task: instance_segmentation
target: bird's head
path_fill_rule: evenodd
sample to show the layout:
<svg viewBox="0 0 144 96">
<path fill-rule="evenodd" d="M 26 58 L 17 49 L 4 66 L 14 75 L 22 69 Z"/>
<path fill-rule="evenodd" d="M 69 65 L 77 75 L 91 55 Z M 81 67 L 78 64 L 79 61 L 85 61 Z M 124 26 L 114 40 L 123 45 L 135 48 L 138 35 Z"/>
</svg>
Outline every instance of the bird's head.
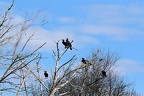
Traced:
<svg viewBox="0 0 144 96">
<path fill-rule="evenodd" d="M 84 58 L 81 59 L 84 60 Z"/>
</svg>

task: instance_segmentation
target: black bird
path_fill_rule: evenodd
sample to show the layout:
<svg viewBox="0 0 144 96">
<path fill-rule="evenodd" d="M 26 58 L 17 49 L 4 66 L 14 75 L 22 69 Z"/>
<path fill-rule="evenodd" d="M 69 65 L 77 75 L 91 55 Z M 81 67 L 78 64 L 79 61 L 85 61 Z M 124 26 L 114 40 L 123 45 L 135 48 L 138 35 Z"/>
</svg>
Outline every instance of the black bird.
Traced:
<svg viewBox="0 0 144 96">
<path fill-rule="evenodd" d="M 107 77 L 106 73 L 103 69 L 102 71 L 102 75 L 103 77 Z"/>
<path fill-rule="evenodd" d="M 99 61 L 102 61 L 104 59 L 99 59 Z"/>
<path fill-rule="evenodd" d="M 45 78 L 48 78 L 48 74 L 47 71 L 44 71 L 44 74 Z"/>
<path fill-rule="evenodd" d="M 87 63 L 87 59 L 86 61 L 83 57 L 81 61 L 81 62 L 85 64 Z"/>
<path fill-rule="evenodd" d="M 67 37 L 66 42 L 67 46 L 71 49 L 69 50 L 72 50 L 72 44 L 71 44 L 73 41 L 70 43 L 70 42 Z"/>
<path fill-rule="evenodd" d="M 66 43 L 64 39 L 62 39 L 62 44 L 66 47 L 64 48 L 68 48 L 68 44 Z"/>
</svg>

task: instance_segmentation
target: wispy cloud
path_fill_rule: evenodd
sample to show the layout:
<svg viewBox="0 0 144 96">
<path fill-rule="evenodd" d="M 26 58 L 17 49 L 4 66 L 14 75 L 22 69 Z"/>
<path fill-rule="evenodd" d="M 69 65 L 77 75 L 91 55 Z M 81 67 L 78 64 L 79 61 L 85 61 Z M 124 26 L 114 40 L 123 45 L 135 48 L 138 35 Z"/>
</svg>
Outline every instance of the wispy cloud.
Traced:
<svg viewBox="0 0 144 96">
<path fill-rule="evenodd" d="M 133 21 L 134 23 L 134 21 L 137 22 L 137 20 L 135 20 L 140 18 L 138 17 L 144 16 L 143 9 L 144 11 L 144 7 L 143 6 L 133 5 L 118 5 L 114 4 L 108 5 L 107 4 L 103 5 L 98 4 L 96 5 L 92 5 L 83 7 L 86 13 L 87 13 L 87 17 L 90 19 L 92 19 L 103 22 L 103 23 L 114 24 L 118 24 L 129 23 Z"/>
<path fill-rule="evenodd" d="M 72 23 L 76 22 L 75 18 L 69 17 L 59 17 L 58 20 L 59 22 L 64 23 Z"/>
<path fill-rule="evenodd" d="M 41 27 L 38 29 L 34 37 L 35 39 L 32 40 L 30 45 L 34 45 L 34 44 L 38 45 L 43 43 L 41 42 L 47 42 L 47 47 L 46 45 L 45 49 L 50 49 L 54 48 L 55 44 L 54 45 L 54 40 L 60 40 L 63 38 L 69 38 L 72 40 L 74 40 L 80 43 L 73 43 L 79 46 L 83 46 L 86 44 L 98 44 L 101 42 L 94 36 L 101 36 L 103 35 L 108 37 L 112 39 L 113 40 L 127 40 L 132 37 L 130 36 L 135 36 L 135 34 L 140 34 L 136 36 L 144 35 L 141 31 L 143 22 L 143 18 L 144 14 L 140 12 L 144 9 L 144 8 L 140 6 L 132 6 L 112 5 L 97 5 L 86 6 L 79 10 L 83 10 L 83 12 L 80 11 L 80 16 L 76 17 L 77 18 L 70 16 L 59 16 L 59 15 L 52 19 L 55 19 L 54 23 L 60 23 L 69 24 L 73 24 L 71 25 L 66 25 L 68 26 L 62 25 L 58 26 L 50 25 L 54 27 L 53 28 L 47 29 L 45 29 Z M 18 23 L 24 21 L 24 18 L 21 16 L 14 16 L 12 23 Z M 35 31 L 36 26 L 31 26 L 33 27 L 26 31 L 28 36 L 33 32 Z M 134 27 L 135 23 L 139 24 L 136 27 L 135 25 Z M 80 22 L 83 21 L 84 21 L 84 23 Z M 54 21 L 49 21 L 52 22 Z"/>
<path fill-rule="evenodd" d="M 54 43 L 57 42 L 59 39 L 60 43 L 61 43 L 61 40 L 64 39 L 69 38 L 69 40 L 74 40 L 73 45 L 77 48 L 86 46 L 84 45 L 87 44 L 99 44 L 100 42 L 96 39 L 93 37 L 85 35 L 79 35 L 75 32 L 73 32 L 73 27 L 66 27 L 62 26 L 60 27 L 56 27 L 53 29 L 45 29 L 40 26 L 36 26 L 34 25 L 32 26 L 26 30 L 21 41 L 22 44 L 24 44 L 29 37 L 35 32 L 34 36 L 33 36 L 28 44 L 28 49 L 29 47 L 31 48 L 35 48 L 41 45 L 45 42 L 47 42 L 47 44 L 40 50 L 45 51 L 50 51 L 55 48 L 56 44 Z M 11 15 L 14 17 L 11 20 L 11 24 L 18 25 L 18 24 L 21 26 L 16 26 L 11 34 L 11 35 L 17 33 L 15 32 L 20 32 L 23 24 L 28 22 L 24 22 L 25 20 L 22 16 L 16 15 Z M 62 44 L 59 44 L 61 45 L 60 48 L 61 46 L 62 48 Z"/>
<path fill-rule="evenodd" d="M 89 24 L 91 25 L 83 25 L 79 27 L 82 29 L 82 32 L 87 33 L 94 35 L 106 35 L 106 36 L 116 40 L 127 40 L 128 38 L 127 37 L 131 34 L 133 34 L 135 30 L 130 29 L 125 27 L 112 25 L 95 25 Z"/>
<path fill-rule="evenodd" d="M 53 31 L 49 31 L 45 29 L 41 28 L 39 29 L 38 29 L 36 33 L 32 39 L 29 44 L 30 46 L 39 45 L 43 43 L 43 42 L 47 42 L 46 46 L 44 46 L 43 50 L 47 50 L 48 51 L 55 48 L 56 44 L 55 46 L 55 41 L 59 41 L 58 40 L 60 41 L 60 45 L 62 45 L 61 42 L 62 38 L 63 39 L 69 38 L 69 40 L 74 40 L 73 45 L 74 46 L 80 47 L 84 47 L 85 44 L 99 44 L 99 40 L 98 42 L 96 39 L 89 36 L 85 36 L 85 35 L 78 36 L 77 34 L 63 31 L 55 31 L 57 30 Z M 35 28 L 31 28 L 27 31 L 27 35 L 30 36 L 30 33 L 31 35 L 33 31 L 34 33 Z M 26 41 L 26 38 L 25 39 Z"/>
<path fill-rule="evenodd" d="M 138 6 L 130 5 L 126 6 L 122 5 L 97 5 L 99 4 L 95 5 L 86 6 L 82 8 L 85 12 L 86 17 L 87 16 L 86 20 L 89 21 L 87 24 L 81 26 L 82 31 L 85 32 L 92 34 L 98 34 L 105 35 L 111 38 L 119 40 L 126 40 L 130 39 L 130 37 L 135 35 L 135 33 L 143 35 L 143 31 L 139 30 L 142 29 L 143 29 L 144 19 L 144 14 L 142 10 L 144 10 L 144 7 L 142 6 Z M 112 37 L 117 36 L 114 38 Z"/>
<path fill-rule="evenodd" d="M 122 59 L 118 61 L 115 67 L 115 70 L 121 72 L 123 75 L 137 73 L 142 73 L 140 72 L 144 73 L 144 66 L 142 65 L 143 64 L 137 61 L 126 59 Z"/>
<path fill-rule="evenodd" d="M 11 3 L 6 2 L 2 2 L 1 0 L 0 5 L 0 9 L 3 9 L 10 6 Z"/>
</svg>

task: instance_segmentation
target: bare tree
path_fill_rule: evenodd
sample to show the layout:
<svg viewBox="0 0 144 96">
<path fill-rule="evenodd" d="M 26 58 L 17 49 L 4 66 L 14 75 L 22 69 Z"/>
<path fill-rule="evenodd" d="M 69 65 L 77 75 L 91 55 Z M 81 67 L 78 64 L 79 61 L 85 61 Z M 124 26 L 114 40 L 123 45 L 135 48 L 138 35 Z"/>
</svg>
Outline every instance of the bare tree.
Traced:
<svg viewBox="0 0 144 96">
<path fill-rule="evenodd" d="M 43 96 L 89 96 L 141 96 L 135 92 L 132 87 L 132 83 L 127 83 L 125 79 L 121 78 L 118 73 L 116 75 L 115 73 L 117 72 L 113 71 L 113 67 L 116 63 L 116 62 L 119 58 L 118 54 L 109 51 L 105 53 L 99 50 L 95 51 L 97 52 L 92 52 L 92 55 L 87 57 L 87 63 L 83 62 L 85 63 L 82 62 L 79 64 L 75 62 L 77 58 L 75 54 L 68 60 L 64 63 L 59 64 L 59 63 L 65 54 L 66 56 L 66 52 L 69 51 L 69 48 L 64 48 L 60 53 L 59 45 L 59 41 L 54 43 L 56 43 L 56 46 L 57 44 L 56 51 L 53 51 L 53 56 L 55 63 L 55 69 L 56 70 L 52 71 L 52 78 L 49 79 L 46 84 L 48 84 L 45 86 L 48 86 L 49 90 L 42 90 L 43 94 L 44 92 Z M 36 91 L 35 90 L 34 96 L 38 96 Z M 105 76 L 103 76 L 103 71 L 105 71 Z M 74 67 L 72 66 L 75 65 Z"/>
<path fill-rule="evenodd" d="M 35 74 L 40 72 L 37 72 L 35 73 L 31 70 L 36 69 L 40 70 L 39 67 L 39 63 L 42 58 L 41 54 L 38 51 L 41 47 L 45 45 L 47 43 L 44 43 L 38 47 L 33 50 L 29 50 L 28 51 L 27 46 L 29 42 L 32 38 L 34 36 L 35 32 L 32 32 L 34 33 L 30 36 L 26 38 L 28 39 L 23 43 L 21 41 L 23 37 L 23 34 L 26 34 L 26 30 L 31 27 L 32 23 L 35 18 L 27 20 L 16 25 L 12 24 L 11 23 L 11 18 L 8 17 L 9 14 L 14 4 L 14 0 L 10 6 L 2 16 L 1 14 L 0 27 L 0 71 L 1 69 L 0 78 L 0 93 L 8 92 L 16 94 L 17 96 L 20 95 L 21 92 L 26 92 L 24 93 L 28 96 L 29 92 L 27 84 L 30 83 L 26 80 L 33 78 L 34 78 L 40 82 L 42 86 L 43 82 L 40 80 L 40 76 L 38 76 Z M 20 30 L 14 32 L 13 30 L 14 30 L 18 27 L 20 27 Z M 43 25 L 43 22 L 42 23 Z"/>
<path fill-rule="evenodd" d="M 70 92 L 67 91 L 63 92 L 58 91 L 70 83 L 77 75 L 77 74 L 80 70 L 81 69 L 85 68 L 78 65 L 76 65 L 77 55 L 75 54 L 68 60 L 61 64 L 59 64 L 60 60 L 62 59 L 65 54 L 66 56 L 66 52 L 70 49 L 71 52 L 72 48 L 71 47 L 67 47 L 63 49 L 60 52 L 59 45 L 59 41 L 54 43 L 56 43 L 56 51 L 53 51 L 53 55 L 54 53 L 53 57 L 55 62 L 55 68 L 52 74 L 53 74 L 52 77 L 52 82 L 49 93 L 49 96 L 59 95 L 62 96 L 60 95 L 65 95 Z M 72 42 L 68 42 L 71 43 L 74 41 L 72 39 Z"/>
<path fill-rule="evenodd" d="M 120 77 L 118 73 L 114 71 L 113 72 L 113 67 L 116 63 L 116 62 L 119 58 L 119 57 L 115 52 L 113 53 L 109 51 L 106 53 L 100 52 L 98 49 L 95 53 L 94 51 L 90 57 L 89 55 L 89 60 L 92 64 L 92 65 L 82 69 L 81 70 L 77 76 L 72 80 L 71 81 L 68 85 L 61 89 L 59 90 L 62 92 L 69 91 L 69 94 L 66 95 L 70 96 L 68 95 L 73 96 L 141 96 L 138 94 L 133 90 L 132 83 L 128 83 L 124 78 Z M 103 77 L 102 71 L 105 70 L 107 76 Z"/>
<path fill-rule="evenodd" d="M 43 47 L 46 43 L 41 44 L 41 45 L 33 50 L 28 50 L 27 48 L 28 44 L 32 39 L 36 32 L 38 28 L 34 31 L 32 35 L 27 37 L 26 41 L 23 43 L 21 42 L 24 35 L 26 35 L 26 31 L 31 27 L 35 19 L 35 17 L 32 19 L 28 19 L 21 23 L 16 25 L 10 23 L 11 19 L 7 17 L 14 3 L 14 0 L 10 6 L 7 10 L 4 15 L 1 15 L 0 26 L 0 71 L 1 69 L 0 78 L 0 92 L 1 94 L 9 92 L 13 93 L 17 96 L 23 95 L 30 96 L 28 95 L 39 96 L 140 96 L 131 87 L 131 83 L 127 83 L 124 79 L 119 77 L 119 74 L 115 74 L 115 73 L 112 69 L 119 57 L 115 52 L 113 53 L 109 51 L 105 53 L 100 50 L 96 50 L 96 52 L 92 52 L 85 60 L 85 58 L 81 59 L 84 61 L 77 61 L 78 55 L 74 53 L 70 55 L 67 53 L 70 51 L 74 52 L 72 44 L 73 40 L 66 39 L 66 43 L 64 40 L 55 42 L 56 46 L 56 50 L 52 50 L 54 63 L 53 66 L 55 67 L 51 71 L 51 73 L 47 73 L 45 70 L 45 79 L 41 75 L 42 69 L 41 64 L 41 60 L 45 58 L 42 55 L 38 50 Z M 14 33 L 13 32 L 14 29 L 20 26 L 20 30 L 19 30 Z M 44 18 L 38 27 L 46 23 Z M 64 44 L 63 48 L 60 48 L 60 44 Z"/>
</svg>

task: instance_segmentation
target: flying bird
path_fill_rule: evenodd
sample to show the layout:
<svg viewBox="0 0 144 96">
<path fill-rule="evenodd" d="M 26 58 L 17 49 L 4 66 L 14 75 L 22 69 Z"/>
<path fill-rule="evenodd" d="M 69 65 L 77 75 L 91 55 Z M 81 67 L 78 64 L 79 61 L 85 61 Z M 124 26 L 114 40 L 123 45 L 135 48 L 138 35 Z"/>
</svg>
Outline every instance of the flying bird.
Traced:
<svg viewBox="0 0 144 96">
<path fill-rule="evenodd" d="M 47 71 L 44 71 L 44 74 L 45 78 L 48 78 L 48 74 Z"/>
<path fill-rule="evenodd" d="M 102 71 L 102 75 L 103 77 L 107 77 L 106 73 L 103 69 Z"/>
</svg>

